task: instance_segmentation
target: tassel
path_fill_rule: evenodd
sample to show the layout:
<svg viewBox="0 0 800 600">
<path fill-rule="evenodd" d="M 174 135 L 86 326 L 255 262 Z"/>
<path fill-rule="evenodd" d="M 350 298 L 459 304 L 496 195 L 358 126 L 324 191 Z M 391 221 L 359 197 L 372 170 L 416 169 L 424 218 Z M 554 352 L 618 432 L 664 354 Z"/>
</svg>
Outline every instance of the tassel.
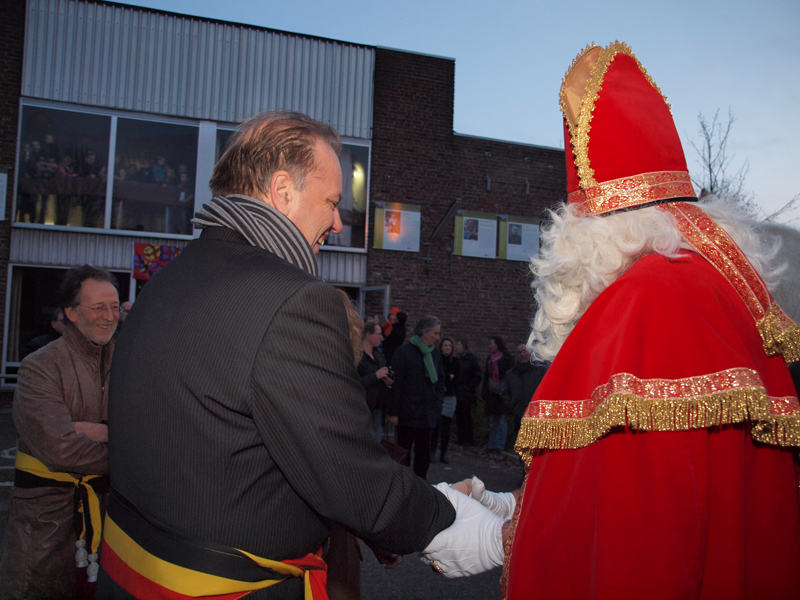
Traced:
<svg viewBox="0 0 800 600">
<path fill-rule="evenodd" d="M 96 582 L 99 570 L 98 557 L 98 553 L 94 553 L 88 556 L 89 562 L 87 570 L 87 581 L 90 583 Z"/>
<path fill-rule="evenodd" d="M 800 360 L 800 327 L 789 318 L 779 306 L 773 302 L 770 307 L 769 312 L 762 318 L 757 321 L 757 327 L 762 340 L 765 352 L 768 356 L 783 355 L 785 362 L 790 363 Z"/>
<path fill-rule="evenodd" d="M 87 567 L 89 563 L 88 560 L 88 553 L 85 547 L 85 540 L 81 539 L 76 542 L 76 546 L 78 549 L 75 555 L 76 567 L 80 568 Z"/>
</svg>

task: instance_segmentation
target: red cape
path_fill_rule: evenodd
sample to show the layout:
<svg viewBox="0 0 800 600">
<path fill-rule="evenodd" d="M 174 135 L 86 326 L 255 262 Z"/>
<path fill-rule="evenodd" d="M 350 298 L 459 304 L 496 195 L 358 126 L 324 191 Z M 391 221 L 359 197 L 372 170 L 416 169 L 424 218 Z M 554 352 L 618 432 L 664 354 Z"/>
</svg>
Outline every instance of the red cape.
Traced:
<svg viewBox="0 0 800 600">
<path fill-rule="evenodd" d="M 767 357 L 752 317 L 732 286 L 709 262 L 689 251 L 682 259 L 645 256 L 595 300 L 567 339 L 527 410 L 517 447 L 531 465 L 512 526 L 513 538 L 507 545 L 505 587 L 507 598 L 797 598 L 800 584 L 800 502 L 797 473 L 791 451 L 780 446 L 798 444 L 800 409 L 789 372 L 781 356 Z"/>
</svg>

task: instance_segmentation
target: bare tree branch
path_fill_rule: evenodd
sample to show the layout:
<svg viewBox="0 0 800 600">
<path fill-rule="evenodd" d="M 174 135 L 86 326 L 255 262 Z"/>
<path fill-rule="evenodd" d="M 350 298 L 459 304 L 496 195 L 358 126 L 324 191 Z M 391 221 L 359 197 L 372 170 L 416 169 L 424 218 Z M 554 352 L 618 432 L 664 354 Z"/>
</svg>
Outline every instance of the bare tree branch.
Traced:
<svg viewBox="0 0 800 600">
<path fill-rule="evenodd" d="M 755 214 L 759 208 L 755 202 L 754 194 L 746 189 L 745 182 L 749 169 L 749 161 L 745 160 L 739 168 L 731 176 L 729 172 L 735 155 L 729 155 L 727 145 L 730 138 L 730 133 L 736 117 L 729 108 L 727 120 L 720 119 L 719 108 L 710 121 L 702 113 L 698 115 L 700 142 L 690 141 L 691 145 L 697 153 L 701 170 L 700 176 L 692 178 L 693 184 L 701 189 L 701 196 L 711 194 L 733 201 L 749 212 Z"/>
<path fill-rule="evenodd" d="M 731 174 L 733 155 L 728 153 L 728 143 L 735 117 L 729 107 L 727 119 L 721 119 L 719 108 L 709 121 L 701 112 L 698 116 L 700 141 L 691 140 L 690 144 L 698 154 L 699 176 L 692 176 L 692 183 L 701 190 L 700 197 L 710 194 L 737 204 L 754 217 L 764 221 L 776 222 L 779 217 L 784 217 L 790 212 L 800 207 L 800 194 L 796 195 L 780 208 L 768 214 L 756 200 L 754 193 L 746 188 L 745 181 L 750 169 L 749 161 L 745 159 L 738 169 Z"/>
</svg>

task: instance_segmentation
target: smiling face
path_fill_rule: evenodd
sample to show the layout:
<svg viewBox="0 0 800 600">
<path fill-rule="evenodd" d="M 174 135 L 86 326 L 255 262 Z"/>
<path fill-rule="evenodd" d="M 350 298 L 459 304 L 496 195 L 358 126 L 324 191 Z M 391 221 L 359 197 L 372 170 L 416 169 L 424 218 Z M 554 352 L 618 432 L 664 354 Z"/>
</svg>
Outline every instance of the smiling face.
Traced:
<svg viewBox="0 0 800 600">
<path fill-rule="evenodd" d="M 90 278 L 83 281 L 81 285 L 81 290 L 77 300 L 78 305 L 64 309 L 65 316 L 87 340 L 98 346 L 103 346 L 109 342 L 116 328 L 119 317 L 119 301 L 117 291 L 111 283 Z"/>
<path fill-rule="evenodd" d="M 316 254 L 331 232 L 338 233 L 342 231 L 342 224 L 338 208 L 342 192 L 342 175 L 339 161 L 333 149 L 325 142 L 318 140 L 315 145 L 315 167 L 307 174 L 302 190 L 292 184 L 292 200 L 288 207 L 287 217 L 297 226 Z"/>
</svg>

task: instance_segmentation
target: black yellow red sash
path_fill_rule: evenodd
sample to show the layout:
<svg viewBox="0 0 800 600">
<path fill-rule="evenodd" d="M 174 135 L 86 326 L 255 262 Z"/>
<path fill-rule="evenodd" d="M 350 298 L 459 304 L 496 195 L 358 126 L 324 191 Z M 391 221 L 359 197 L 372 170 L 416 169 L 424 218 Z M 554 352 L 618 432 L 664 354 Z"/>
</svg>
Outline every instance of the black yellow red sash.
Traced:
<svg viewBox="0 0 800 600">
<path fill-rule="evenodd" d="M 100 545 L 102 533 L 102 516 L 98 493 L 108 492 L 108 475 L 87 475 L 77 478 L 68 473 L 51 471 L 40 461 L 34 457 L 18 451 L 16 455 L 15 466 L 15 486 L 19 488 L 56 487 L 70 487 L 76 489 L 76 516 L 75 523 L 78 540 L 86 540 L 88 545 L 86 549 L 88 554 L 96 554 Z"/>
<path fill-rule="evenodd" d="M 101 562 L 104 571 L 129 594 L 141 599 L 166 600 L 182 600 L 192 598 L 213 598 L 217 600 L 235 600 L 255 591 L 277 584 L 291 577 L 303 577 L 306 600 L 327 600 L 326 582 L 327 568 L 320 551 L 295 560 L 277 561 L 262 558 L 241 550 L 204 542 L 170 530 L 164 525 L 147 518 L 123 496 L 112 489 L 105 521 Z"/>
</svg>

